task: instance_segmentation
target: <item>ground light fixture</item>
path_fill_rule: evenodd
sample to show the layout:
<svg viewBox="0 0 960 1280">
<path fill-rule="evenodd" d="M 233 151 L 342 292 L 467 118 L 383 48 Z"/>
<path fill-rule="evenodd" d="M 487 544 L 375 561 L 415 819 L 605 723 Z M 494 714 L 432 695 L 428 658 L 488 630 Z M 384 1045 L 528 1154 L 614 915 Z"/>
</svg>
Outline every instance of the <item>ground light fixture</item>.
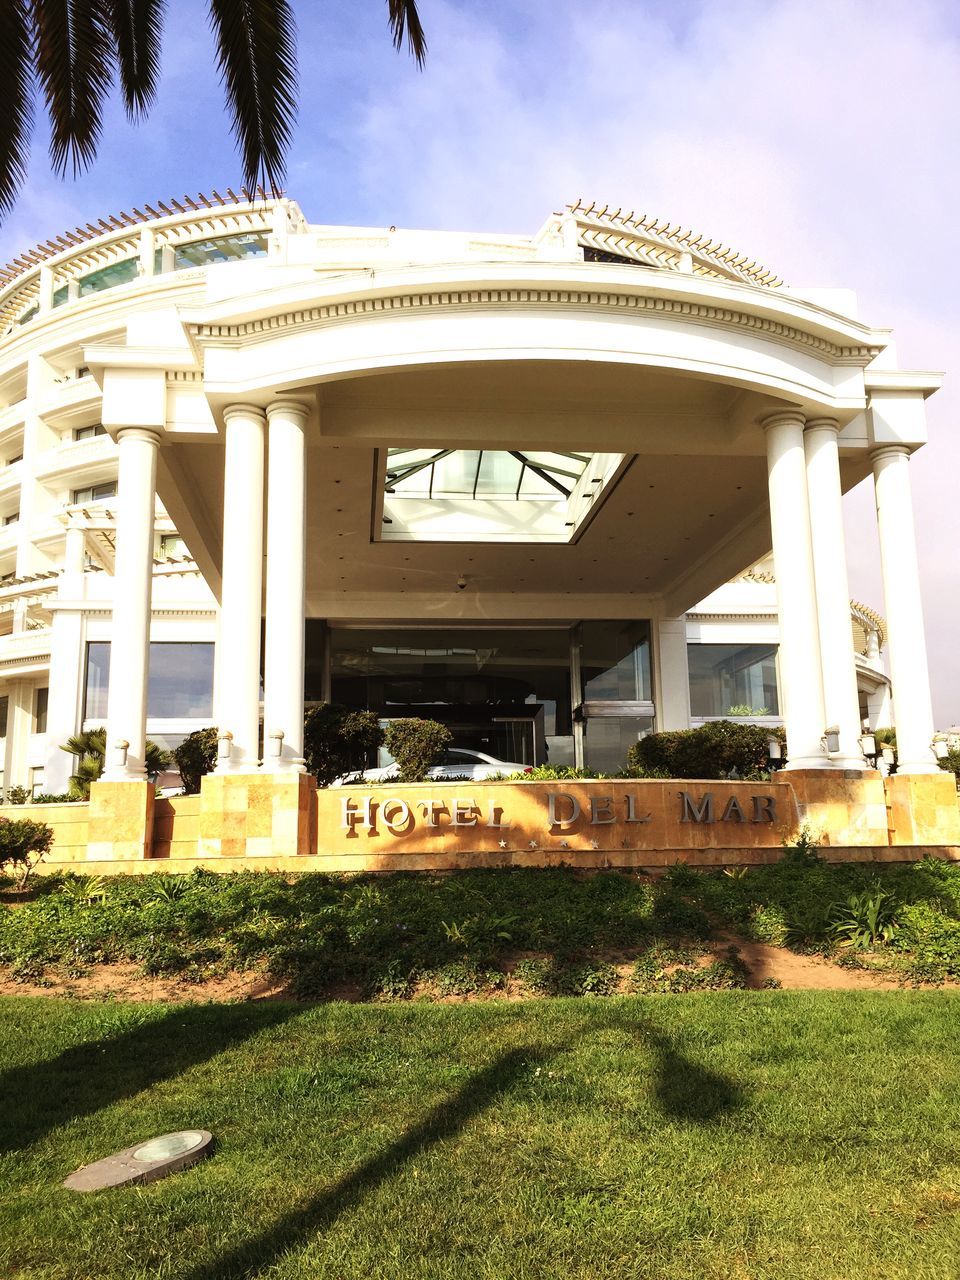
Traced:
<svg viewBox="0 0 960 1280">
<path fill-rule="evenodd" d="M 773 763 L 779 763 L 782 759 L 782 751 L 781 744 L 778 738 L 772 735 L 767 738 L 767 753 L 769 760 Z"/>
<path fill-rule="evenodd" d="M 130 1147 L 77 1169 L 64 1180 L 64 1188 L 85 1192 L 152 1182 L 193 1165 L 212 1152 L 213 1135 L 207 1130 L 189 1129 L 165 1134 Z"/>
<path fill-rule="evenodd" d="M 866 758 L 875 758 L 877 754 L 877 746 L 875 736 L 869 732 L 864 732 L 860 737 L 859 742 L 862 753 Z"/>
<path fill-rule="evenodd" d="M 269 746 L 269 753 L 271 758 L 279 759 L 282 753 L 283 740 L 285 735 L 283 730 L 273 730 L 268 734 Z"/>
<path fill-rule="evenodd" d="M 881 750 L 882 759 L 888 768 L 894 765 L 896 758 L 896 754 L 894 748 L 888 744 L 883 744 Z"/>
<path fill-rule="evenodd" d="M 932 741 L 932 745 L 935 756 L 938 760 L 943 760 L 947 758 L 949 754 L 949 744 L 945 735 L 936 735 Z"/>
<path fill-rule="evenodd" d="M 834 754 L 839 752 L 840 748 L 840 731 L 839 726 L 834 725 L 826 728 L 824 732 L 823 741 L 828 754 Z"/>
</svg>

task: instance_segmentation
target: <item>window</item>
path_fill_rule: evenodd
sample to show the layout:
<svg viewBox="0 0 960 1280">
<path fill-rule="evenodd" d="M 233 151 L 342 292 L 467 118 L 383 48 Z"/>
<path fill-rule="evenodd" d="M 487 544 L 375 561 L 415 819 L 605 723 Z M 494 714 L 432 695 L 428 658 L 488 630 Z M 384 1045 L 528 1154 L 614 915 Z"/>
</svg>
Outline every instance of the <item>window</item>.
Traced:
<svg viewBox="0 0 960 1280">
<path fill-rule="evenodd" d="M 586 720 L 584 726 L 584 754 L 587 767 L 601 773 L 616 774 L 626 767 L 628 750 L 641 738 L 653 730 L 653 717 L 590 716 Z"/>
<path fill-rule="evenodd" d="M 72 500 L 73 504 L 89 503 L 111 498 L 117 496 L 117 480 L 113 480 L 73 491 Z"/>
<path fill-rule="evenodd" d="M 12 466 L 22 461 L 23 456 L 22 452 L 6 459 L 6 466 Z"/>
<path fill-rule="evenodd" d="M 173 246 L 173 271 L 253 258 L 261 258 L 267 256 L 267 239 L 264 233 L 247 233 L 238 235 L 218 237 L 207 240 L 189 242 Z M 155 251 L 155 272 L 160 273 L 163 269 L 163 248 Z"/>
<path fill-rule="evenodd" d="M 30 784 L 31 796 L 34 798 L 44 793 L 45 785 L 45 770 L 42 768 L 32 768 L 30 771 Z"/>
<path fill-rule="evenodd" d="M 34 731 L 38 734 L 45 734 L 47 730 L 49 687 L 42 687 L 35 690 L 34 711 Z"/>
<path fill-rule="evenodd" d="M 581 669 L 583 684 L 583 698 L 585 702 L 649 702 L 651 698 L 649 622 L 587 621 L 581 625 Z"/>
<path fill-rule="evenodd" d="M 98 436 L 102 436 L 106 434 L 105 429 L 101 424 L 92 425 L 74 429 L 73 436 L 74 441 L 78 441 Z"/>
<path fill-rule="evenodd" d="M 0 738 L 5 738 L 7 734 L 9 703 L 9 696 L 5 695 L 0 698 Z"/>
<path fill-rule="evenodd" d="M 19 512 L 14 512 L 3 517 L 3 524 L 6 526 L 16 523 L 19 519 Z"/>
<path fill-rule="evenodd" d="M 148 684 L 148 717 L 162 719 L 206 719 L 212 715 L 214 644 L 207 642 L 152 642 L 150 646 Z M 111 642 L 90 642 L 87 646 L 87 658 L 84 697 L 84 721 L 104 722 L 107 710 Z"/>
<path fill-rule="evenodd" d="M 179 535 L 171 534 L 165 534 L 159 538 L 159 559 L 179 559 L 186 558 L 189 554 L 183 540 Z"/>
<path fill-rule="evenodd" d="M 139 274 L 138 259 L 132 258 L 111 264 L 81 277 L 79 281 L 79 296 L 82 297 L 136 280 Z"/>
<path fill-rule="evenodd" d="M 705 718 L 727 716 L 779 716 L 779 707 L 776 673 L 776 646 L 752 644 L 694 644 L 688 645 L 688 660 L 692 716 Z"/>
</svg>

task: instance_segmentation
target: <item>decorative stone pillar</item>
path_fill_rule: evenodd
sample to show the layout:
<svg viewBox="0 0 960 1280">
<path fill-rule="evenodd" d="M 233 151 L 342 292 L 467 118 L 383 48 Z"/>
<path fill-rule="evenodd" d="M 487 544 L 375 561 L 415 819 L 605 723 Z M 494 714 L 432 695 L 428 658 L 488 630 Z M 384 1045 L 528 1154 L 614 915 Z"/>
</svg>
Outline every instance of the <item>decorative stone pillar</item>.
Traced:
<svg viewBox="0 0 960 1280">
<path fill-rule="evenodd" d="M 835 419 L 819 418 L 807 422 L 804 438 L 807 484 L 821 654 L 825 722 L 839 728 L 839 753 L 832 755 L 833 763 L 845 769 L 863 769 L 867 766 L 859 746 L 860 728 L 859 700 L 853 647 L 849 592 L 843 523 L 838 441 L 839 425 Z"/>
<path fill-rule="evenodd" d="M 222 585 L 216 720 L 224 739 L 217 766 L 217 773 L 251 773 L 259 768 L 259 705 L 263 555 L 264 411 L 253 405 L 234 405 L 225 409 L 225 452 Z"/>
<path fill-rule="evenodd" d="M 267 560 L 266 565 L 266 616 L 264 682 L 264 769 L 304 772 L 303 745 L 304 704 L 305 548 L 306 529 L 305 444 L 306 407 L 296 402 L 278 401 L 268 406 Z"/>
<path fill-rule="evenodd" d="M 888 650 L 897 734 L 898 775 L 939 773 L 932 745 L 934 726 L 930 689 L 909 474 L 909 448 L 899 445 L 884 445 L 872 453 L 885 607 L 888 630 Z"/>
<path fill-rule="evenodd" d="M 107 755 L 103 777 L 104 782 L 145 782 L 145 755 L 149 642 L 154 544 L 154 527 L 158 433 L 148 428 L 121 428 L 117 433 L 119 459 L 112 633 L 107 712 Z"/>
<path fill-rule="evenodd" d="M 819 631 L 807 492 L 803 416 L 796 410 L 783 410 L 766 417 L 762 424 L 766 433 L 771 531 L 778 603 L 780 637 L 779 660 L 782 687 L 780 691 L 787 741 L 789 770 L 832 767 L 822 745 L 825 726 Z"/>
</svg>

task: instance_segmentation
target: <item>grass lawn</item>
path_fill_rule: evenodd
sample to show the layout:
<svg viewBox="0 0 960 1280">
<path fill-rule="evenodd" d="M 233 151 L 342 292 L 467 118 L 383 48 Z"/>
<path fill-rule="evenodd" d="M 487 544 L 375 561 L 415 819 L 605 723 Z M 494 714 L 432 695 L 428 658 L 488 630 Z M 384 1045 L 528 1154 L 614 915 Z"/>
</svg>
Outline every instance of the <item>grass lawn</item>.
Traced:
<svg viewBox="0 0 960 1280">
<path fill-rule="evenodd" d="M 741 993 L 491 1003 L 140 1005 L 13 998 L 0 1002 L 0 1276 L 37 1278 L 222 1280 L 253 1275 L 279 1280 L 376 1278 L 698 1280 L 954 1280 L 960 1269 L 960 997 L 952 992 Z M 154 1134 L 191 1125 L 210 1128 L 220 1144 L 212 1160 L 151 1186 L 79 1196 L 58 1185 L 75 1166 Z"/>
</svg>

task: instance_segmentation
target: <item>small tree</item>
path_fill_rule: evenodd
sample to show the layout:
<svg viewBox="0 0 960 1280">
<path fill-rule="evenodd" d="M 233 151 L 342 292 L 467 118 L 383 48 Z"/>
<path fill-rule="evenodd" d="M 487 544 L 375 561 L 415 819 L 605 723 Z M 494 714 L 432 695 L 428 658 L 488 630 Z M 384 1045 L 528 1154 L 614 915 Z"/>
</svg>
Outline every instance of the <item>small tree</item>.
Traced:
<svg viewBox="0 0 960 1280">
<path fill-rule="evenodd" d="M 73 735 L 61 749 L 79 758 L 76 771 L 69 779 L 69 791 L 73 797 L 85 800 L 89 799 L 91 783 L 100 779 L 104 770 L 106 754 L 106 728 L 101 727 Z M 152 741 L 147 740 L 145 748 L 145 760 L 147 775 L 155 779 L 172 764 L 172 755 Z"/>
<path fill-rule="evenodd" d="M 424 780 L 430 768 L 439 763 L 446 749 L 453 739 L 450 729 L 436 721 L 417 718 L 406 718 L 392 721 L 387 727 L 385 737 L 387 748 L 396 760 L 400 770 L 399 777 L 402 782 L 419 782 Z"/>
<path fill-rule="evenodd" d="M 754 778 L 769 768 L 768 739 L 775 736 L 785 749 L 785 737 L 782 729 L 768 729 L 758 726 L 721 720 L 708 722 L 694 729 L 663 732 L 649 735 L 633 745 L 628 752 L 628 767 L 643 774 L 685 779 L 718 779 L 728 777 L 733 773 L 745 779 Z"/>
<path fill-rule="evenodd" d="M 343 774 L 364 769 L 384 740 L 384 734 L 375 712 L 367 710 L 356 711 L 331 703 L 324 703 L 310 709 L 305 717 L 304 732 L 304 753 L 307 771 L 316 777 L 320 785 L 325 786 Z"/>
<path fill-rule="evenodd" d="M 213 771 L 216 765 L 218 748 L 218 729 L 213 727 L 193 731 L 173 750 L 173 758 L 179 770 L 185 794 L 196 794 L 200 792 L 202 776 Z"/>
<path fill-rule="evenodd" d="M 0 816 L 0 868 L 12 870 L 16 876 L 18 889 L 23 889 L 33 868 L 50 848 L 53 837 L 52 829 L 48 825 L 25 818 L 12 820 Z"/>
</svg>

